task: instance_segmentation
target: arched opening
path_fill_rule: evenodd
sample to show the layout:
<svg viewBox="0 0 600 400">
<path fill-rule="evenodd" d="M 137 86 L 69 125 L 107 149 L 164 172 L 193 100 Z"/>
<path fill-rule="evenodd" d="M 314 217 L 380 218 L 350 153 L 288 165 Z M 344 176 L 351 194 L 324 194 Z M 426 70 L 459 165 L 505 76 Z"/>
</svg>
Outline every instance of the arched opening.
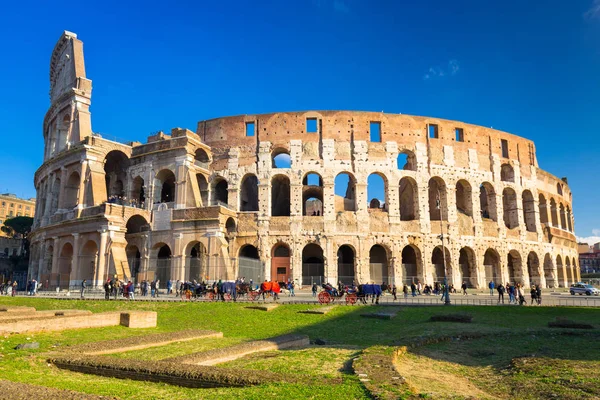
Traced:
<svg viewBox="0 0 600 400">
<path fill-rule="evenodd" d="M 323 185 L 321 176 L 315 173 L 307 173 L 303 179 L 303 210 L 302 214 L 305 216 L 319 216 L 323 215 Z"/>
<path fill-rule="evenodd" d="M 285 149 L 278 149 L 272 152 L 272 168 L 291 168 L 291 158 L 289 152 Z"/>
<path fill-rule="evenodd" d="M 212 205 L 217 205 L 221 204 L 228 205 L 228 183 L 224 178 L 220 177 L 216 177 L 212 182 L 213 187 L 212 190 Z"/>
<path fill-rule="evenodd" d="M 546 199 L 541 193 L 539 196 L 539 202 L 538 204 L 539 208 L 540 220 L 540 224 L 543 225 L 548 223 L 548 209 Z"/>
<path fill-rule="evenodd" d="M 209 191 L 208 188 L 208 182 L 205 176 L 201 174 L 196 174 L 196 180 L 197 182 L 200 195 L 201 206 L 206 207 L 209 205 L 208 202 Z"/>
<path fill-rule="evenodd" d="M 566 209 L 566 213 L 567 225 L 568 231 L 573 232 L 573 228 L 572 217 L 571 211 L 569 206 L 567 206 Z"/>
<path fill-rule="evenodd" d="M 452 284 L 452 278 L 451 257 L 448 248 L 444 247 L 444 254 L 442 251 L 442 246 L 438 246 L 433 250 L 431 259 L 432 265 L 432 277 L 434 282 L 443 282 L 445 276 L 448 280 L 448 284 Z M 445 265 L 444 262 L 444 255 L 445 253 Z"/>
<path fill-rule="evenodd" d="M 566 281 L 565 271 L 564 268 L 561 256 L 557 255 L 556 261 L 558 280 L 558 287 L 566 287 L 569 285 Z"/>
<path fill-rule="evenodd" d="M 290 181 L 288 177 L 284 175 L 277 175 L 272 178 L 271 193 L 271 216 L 290 216 L 290 208 L 291 204 L 290 191 Z"/>
<path fill-rule="evenodd" d="M 547 288 L 552 288 L 556 287 L 555 274 L 552 256 L 548 253 L 547 253 L 544 258 L 544 274 Z"/>
<path fill-rule="evenodd" d="M 156 264 L 156 271 L 155 278 L 162 283 L 162 287 L 166 287 L 167 282 L 171 277 L 171 271 L 172 253 L 170 248 L 167 244 L 161 243 L 154 247 L 158 249 Z"/>
<path fill-rule="evenodd" d="M 133 204 L 138 206 L 143 207 L 146 199 L 145 188 L 145 183 L 143 179 L 139 175 L 133 179 L 132 186 L 131 199 L 133 202 Z"/>
<path fill-rule="evenodd" d="M 561 203 L 559 204 L 560 222 L 561 226 L 560 224 L 561 229 L 566 230 L 567 228 L 566 218 L 564 205 Z"/>
<path fill-rule="evenodd" d="M 562 196 L 563 194 L 562 185 L 559 183 L 557 183 L 557 193 Z"/>
<path fill-rule="evenodd" d="M 572 284 L 575 283 L 574 277 L 573 270 L 571 266 L 570 259 L 571 258 L 567 257 L 565 259 L 565 265 L 567 282 L 566 285 L 567 287 Z"/>
<path fill-rule="evenodd" d="M 175 201 L 175 189 L 176 179 L 174 174 L 171 170 L 163 169 L 156 175 L 155 182 L 155 203 L 167 203 Z"/>
<path fill-rule="evenodd" d="M 271 267 L 271 277 L 279 282 L 287 282 L 291 278 L 290 273 L 290 250 L 287 244 L 279 243 L 274 245 L 272 250 Z"/>
<path fill-rule="evenodd" d="M 473 288 L 477 288 L 478 286 L 476 261 L 476 257 L 474 252 L 471 248 L 467 247 L 460 248 L 459 257 L 459 262 L 460 278 L 461 286 L 463 282 L 467 284 L 467 287 Z"/>
<path fill-rule="evenodd" d="M 197 161 L 202 164 L 200 165 L 203 166 L 207 166 L 206 164 L 210 163 L 210 158 L 206 151 L 203 149 L 197 149 L 195 152 L 195 161 Z"/>
<path fill-rule="evenodd" d="M 400 215 L 402 221 L 418 220 L 418 200 L 417 183 L 413 178 L 407 177 L 403 177 L 399 183 L 399 193 Z"/>
<path fill-rule="evenodd" d="M 78 275 L 77 279 L 80 281 L 86 279 L 90 285 L 93 280 L 96 267 L 98 252 L 98 247 L 95 241 L 89 239 L 82 247 L 80 256 L 78 262 Z"/>
<path fill-rule="evenodd" d="M 403 150 L 398 154 L 397 161 L 397 165 L 398 169 L 403 170 L 407 170 L 416 171 L 417 167 L 416 158 L 413 152 L 407 150 Z"/>
<path fill-rule="evenodd" d="M 335 207 L 336 212 L 339 211 L 356 211 L 356 181 L 353 175 L 344 172 L 337 175 L 334 181 Z"/>
<path fill-rule="evenodd" d="M 149 230 L 149 224 L 143 216 L 139 215 L 134 215 L 129 218 L 126 224 L 126 235 L 141 233 Z"/>
<path fill-rule="evenodd" d="M 532 251 L 528 254 L 527 261 L 527 271 L 529 278 L 529 284 L 531 288 L 534 285 L 540 285 L 541 281 L 540 264 L 539 259 L 536 253 Z"/>
<path fill-rule="evenodd" d="M 388 269 L 388 251 L 382 246 L 377 244 L 372 246 L 369 253 L 370 273 L 370 278 L 371 282 L 379 284 L 382 283 L 391 283 L 390 277 Z"/>
<path fill-rule="evenodd" d="M 124 196 L 124 192 L 123 189 L 127 180 L 127 170 L 129 166 L 129 158 L 122 151 L 114 150 L 108 153 L 104 161 L 104 165 L 106 188 L 108 198 L 116 197 L 120 198 Z"/>
<path fill-rule="evenodd" d="M 51 199 L 51 214 L 55 213 L 58 210 L 60 193 L 61 181 L 59 178 L 55 178 L 55 179 L 52 186 Z"/>
<path fill-rule="evenodd" d="M 367 202 L 369 209 L 377 209 L 387 211 L 387 181 L 380 173 L 374 173 L 370 174 L 367 180 Z"/>
<path fill-rule="evenodd" d="M 520 254 L 515 250 L 511 250 L 507 257 L 507 265 L 509 277 L 509 281 L 512 282 L 524 284 L 523 279 L 523 275 L 522 262 Z"/>
<path fill-rule="evenodd" d="M 128 245 L 126 248 L 126 254 L 132 278 L 137 281 L 141 281 L 143 278 L 141 274 L 141 254 L 138 247 L 135 245 Z"/>
<path fill-rule="evenodd" d="M 490 248 L 485 251 L 484 257 L 484 265 L 486 280 L 486 284 L 493 281 L 496 286 L 502 283 L 502 279 L 500 262 L 500 257 L 497 251 Z"/>
<path fill-rule="evenodd" d="M 536 217 L 534 199 L 532 194 L 529 190 L 525 190 L 522 194 L 522 198 L 524 219 L 527 231 L 532 232 L 536 232 Z"/>
<path fill-rule="evenodd" d="M 501 181 L 509 182 L 513 182 L 514 184 L 514 171 L 513 167 L 509 164 L 502 164 L 501 167 Z"/>
<path fill-rule="evenodd" d="M 208 279 L 208 271 L 207 267 L 208 255 L 207 250 L 203 243 L 197 242 L 193 242 L 188 245 L 189 250 L 188 257 L 189 272 L 186 280 L 200 282 L 204 281 Z"/>
<path fill-rule="evenodd" d="M 503 191 L 503 214 L 505 226 L 509 229 L 517 228 L 519 225 L 518 214 L 517 197 L 515 191 L 511 188 L 506 187 Z"/>
<path fill-rule="evenodd" d="M 254 212 L 258 211 L 258 180 L 256 176 L 252 174 L 248 174 L 243 178 L 241 183 L 240 202 L 240 211 L 245 212 Z"/>
<path fill-rule="evenodd" d="M 551 221 L 553 227 L 559 227 L 559 223 L 557 206 L 556 202 L 552 197 L 550 200 Z"/>
<path fill-rule="evenodd" d="M 230 235 L 236 232 L 236 224 L 234 219 L 230 217 L 230 218 L 227 219 L 225 227 L 226 229 L 227 234 Z"/>
<path fill-rule="evenodd" d="M 354 250 L 351 246 L 347 245 L 343 245 L 338 248 L 337 255 L 337 267 L 338 281 L 346 285 L 350 285 L 355 283 L 355 254 Z"/>
<path fill-rule="evenodd" d="M 410 286 L 413 283 L 418 283 L 422 278 L 421 258 L 419 249 L 412 245 L 408 245 L 403 248 L 402 253 L 402 278 L 403 284 Z"/>
<path fill-rule="evenodd" d="M 483 219 L 490 219 L 493 221 L 497 222 L 496 194 L 494 188 L 489 182 L 485 182 L 480 185 L 480 201 L 481 215 Z"/>
<path fill-rule="evenodd" d="M 311 285 L 314 283 L 321 285 L 324 280 L 324 262 L 323 251 L 321 247 L 314 243 L 310 243 L 303 248 L 302 255 L 302 285 Z"/>
<path fill-rule="evenodd" d="M 471 186 L 468 181 L 464 180 L 459 180 L 456 185 L 456 203 L 457 211 L 460 213 L 468 216 L 472 216 L 473 214 L 472 191 Z"/>
<path fill-rule="evenodd" d="M 59 254 L 58 265 L 58 270 L 56 286 L 62 288 L 68 288 L 70 284 L 70 275 L 72 268 L 73 246 L 69 243 L 65 243 L 62 248 Z"/>
<path fill-rule="evenodd" d="M 64 208 L 69 209 L 73 209 L 78 205 L 78 201 L 80 180 L 80 174 L 77 172 L 73 172 L 69 177 L 66 184 L 64 194 L 65 198 L 64 203 Z"/>
<path fill-rule="evenodd" d="M 429 180 L 428 187 L 429 208 L 430 220 L 433 221 L 437 221 L 441 220 L 445 221 L 448 219 L 447 194 L 445 182 L 440 177 L 434 177 Z"/>
</svg>

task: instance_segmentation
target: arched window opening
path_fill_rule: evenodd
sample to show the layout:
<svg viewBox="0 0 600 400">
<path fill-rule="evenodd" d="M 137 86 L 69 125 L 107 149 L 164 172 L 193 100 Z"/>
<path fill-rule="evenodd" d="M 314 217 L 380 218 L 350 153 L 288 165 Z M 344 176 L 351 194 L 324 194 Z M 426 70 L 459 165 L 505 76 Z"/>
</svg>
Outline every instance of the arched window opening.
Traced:
<svg viewBox="0 0 600 400">
<path fill-rule="evenodd" d="M 515 179 L 514 175 L 514 171 L 513 167 L 509 164 L 502 164 L 501 167 L 501 181 L 508 182 L 513 182 L 514 184 Z"/>
<path fill-rule="evenodd" d="M 558 211 L 556 201 L 552 198 L 551 197 L 550 204 L 551 218 L 552 226 L 555 227 L 559 227 Z"/>
<path fill-rule="evenodd" d="M 408 245 L 403 248 L 402 253 L 402 263 L 401 267 L 402 271 L 402 280 L 403 284 L 409 286 L 413 283 L 417 284 L 419 280 L 419 270 L 418 266 L 420 263 L 420 258 L 417 254 L 417 250 L 410 245 Z"/>
<path fill-rule="evenodd" d="M 65 197 L 64 208 L 69 209 L 73 209 L 78 205 L 78 201 L 80 180 L 80 176 L 78 172 L 73 172 L 68 178 L 64 193 Z"/>
<path fill-rule="evenodd" d="M 251 245 L 245 245 L 240 249 L 239 254 L 240 257 L 248 258 L 253 259 L 259 259 L 259 255 L 258 250 L 255 246 Z"/>
<path fill-rule="evenodd" d="M 562 186 L 560 183 L 557 183 L 557 193 L 562 196 L 563 195 L 563 191 Z"/>
<path fill-rule="evenodd" d="M 290 216 L 291 197 L 290 196 L 290 181 L 288 177 L 283 175 L 278 175 L 272 178 L 271 193 L 271 212 L 272 216 Z"/>
<path fill-rule="evenodd" d="M 227 234 L 231 235 L 231 234 L 235 233 L 237 228 L 234 219 L 230 217 L 230 218 L 227 219 L 225 227 L 226 229 Z"/>
<path fill-rule="evenodd" d="M 132 281 L 136 281 L 138 282 L 142 280 L 144 276 L 140 275 L 141 271 L 141 254 L 137 246 L 133 245 L 128 245 L 126 248 L 126 254 L 128 263 L 131 275 Z"/>
<path fill-rule="evenodd" d="M 321 176 L 315 173 L 309 173 L 304 176 L 302 183 L 303 183 L 303 207 L 302 214 L 305 216 L 323 216 L 323 184 Z"/>
<path fill-rule="evenodd" d="M 536 232 L 536 216 L 534 200 L 532 193 L 528 190 L 525 190 L 522 195 L 523 209 L 524 219 L 527 231 L 532 232 Z"/>
<path fill-rule="evenodd" d="M 312 173 L 308 173 L 304 176 L 302 184 L 305 186 L 316 186 L 321 187 L 323 186 L 323 182 L 321 177 L 319 174 L 310 172 Z"/>
<path fill-rule="evenodd" d="M 302 253 L 302 285 L 311 285 L 315 283 L 320 286 L 324 281 L 324 259 L 322 247 L 314 243 L 312 243 L 305 246 Z"/>
<path fill-rule="evenodd" d="M 355 254 L 354 250 L 351 246 L 343 245 L 338 248 L 337 254 L 337 267 L 338 281 L 346 285 L 352 285 L 355 281 Z"/>
<path fill-rule="evenodd" d="M 70 276 L 72 268 L 73 246 L 69 243 L 65 243 L 59 254 L 57 280 L 56 285 L 61 288 L 68 288 L 70 284 Z"/>
<path fill-rule="evenodd" d="M 516 283 L 524 284 L 522 279 L 523 277 L 522 262 L 520 254 L 516 250 L 511 250 L 507 257 L 507 265 L 509 277 L 509 281 Z"/>
<path fill-rule="evenodd" d="M 204 149 L 197 149 L 195 152 L 195 161 L 197 161 L 202 164 L 200 165 L 203 166 L 207 166 L 206 164 L 210 163 L 210 159 L 208 154 L 207 153 Z"/>
<path fill-rule="evenodd" d="M 496 194 L 492 185 L 488 182 L 485 182 L 480 185 L 480 201 L 481 215 L 483 219 L 490 219 L 493 221 L 497 222 Z"/>
<path fill-rule="evenodd" d="M 114 198 L 122 198 L 124 195 L 123 189 L 127 181 L 127 170 L 129 166 L 129 159 L 122 151 L 114 150 L 108 153 L 104 161 L 104 166 L 106 186 L 107 195 L 109 199 Z"/>
<path fill-rule="evenodd" d="M 272 153 L 272 168 L 291 168 L 291 158 L 289 153 L 284 149 L 279 149 L 281 150 L 277 150 Z"/>
<path fill-rule="evenodd" d="M 558 287 L 566 287 L 569 285 L 566 281 L 565 271 L 564 268 L 561 256 L 559 254 L 556 259 L 556 264 L 558 276 Z"/>
<path fill-rule="evenodd" d="M 143 232 L 148 231 L 150 227 L 148 223 L 145 218 L 140 215 L 134 215 L 129 218 L 126 224 L 126 234 L 135 234 Z"/>
<path fill-rule="evenodd" d="M 135 203 L 133 204 L 138 206 L 143 207 L 146 199 L 144 179 L 139 176 L 134 178 L 132 187 L 131 200 Z"/>
<path fill-rule="evenodd" d="M 416 171 L 417 167 L 416 158 L 413 152 L 406 150 L 402 150 L 399 154 L 397 158 L 397 166 L 399 170 L 407 170 Z"/>
<path fill-rule="evenodd" d="M 567 281 L 566 286 L 568 286 L 574 283 L 575 283 L 574 274 L 573 275 L 573 270 L 571 267 L 570 258 L 566 256 L 565 260 L 565 264 L 566 274 Z"/>
<path fill-rule="evenodd" d="M 280 243 L 274 246 L 272 251 L 271 268 L 271 273 L 272 279 L 276 279 L 278 283 L 279 282 L 287 282 L 290 278 L 290 249 L 286 244 Z"/>
<path fill-rule="evenodd" d="M 560 225 L 561 229 L 566 230 L 567 228 L 566 217 L 564 205 L 561 202 L 559 206 L 560 220 Z"/>
<path fill-rule="evenodd" d="M 490 248 L 485 251 L 484 257 L 484 265 L 486 280 L 486 287 L 490 282 L 494 282 L 497 287 L 503 281 L 500 268 L 500 258 L 498 252 L 495 250 Z"/>
<path fill-rule="evenodd" d="M 471 248 L 465 247 L 460 250 L 459 255 L 460 284 L 466 283 L 468 287 L 473 288 L 478 288 L 477 278 L 477 274 L 476 259 L 474 251 Z"/>
<path fill-rule="evenodd" d="M 176 179 L 174 174 L 171 170 L 163 169 L 156 175 L 155 184 L 155 203 L 167 203 L 175 201 L 175 187 Z"/>
<path fill-rule="evenodd" d="M 203 207 L 207 207 L 209 204 L 208 200 L 209 194 L 208 182 L 205 176 L 201 174 L 196 174 L 196 178 L 198 186 L 200 193 L 200 199 Z"/>
<path fill-rule="evenodd" d="M 77 280 L 83 281 L 85 278 L 90 284 L 93 279 L 98 255 L 98 247 L 95 241 L 90 240 L 85 243 L 81 249 L 81 253 L 78 261 L 77 276 Z"/>
<path fill-rule="evenodd" d="M 170 247 L 165 244 L 161 244 L 163 245 L 159 247 L 157 255 L 156 272 L 156 279 L 160 281 L 165 288 L 167 283 L 167 282 L 171 277 L 171 261 L 172 253 Z"/>
<path fill-rule="evenodd" d="M 367 198 L 370 209 L 379 209 L 387 212 L 387 182 L 379 173 L 374 173 L 369 176 L 367 182 Z"/>
<path fill-rule="evenodd" d="M 258 211 L 258 180 L 256 176 L 252 174 L 249 174 L 244 177 L 241 184 L 240 203 L 240 211 L 245 212 L 254 212 Z"/>
<path fill-rule="evenodd" d="M 428 188 L 429 200 L 429 212 L 431 221 L 437 221 L 441 220 L 446 221 L 448 217 L 446 185 L 442 179 L 438 177 L 434 177 L 429 180 Z"/>
<path fill-rule="evenodd" d="M 388 255 L 386 250 L 383 246 L 379 245 L 375 245 L 371 247 L 369 254 L 370 270 L 370 277 L 371 282 L 378 284 L 385 283 L 385 284 L 390 283 L 390 277 L 388 273 Z"/>
<path fill-rule="evenodd" d="M 417 185 L 415 180 L 409 177 L 403 177 L 399 183 L 399 193 L 400 215 L 401 221 L 409 221 L 418 219 L 418 198 Z"/>
<path fill-rule="evenodd" d="M 57 211 L 58 210 L 60 193 L 61 181 L 59 178 L 55 178 L 55 179 L 52 186 L 51 199 L 51 214 Z M 10 216 L 12 216 L 14 212 L 10 212 Z"/>
<path fill-rule="evenodd" d="M 550 288 L 554 288 L 556 286 L 555 277 L 554 266 L 552 256 L 548 253 L 547 253 L 544 258 L 544 274 L 546 283 L 546 287 Z"/>
<path fill-rule="evenodd" d="M 541 193 L 539 196 L 539 205 L 540 222 L 542 225 L 548 223 L 548 209 L 546 199 Z"/>
<path fill-rule="evenodd" d="M 529 278 L 529 286 L 532 287 L 535 285 L 541 285 L 540 279 L 541 281 L 540 265 L 538 255 L 534 252 L 529 252 L 527 259 L 527 271 Z"/>
<path fill-rule="evenodd" d="M 445 276 L 446 278 L 447 276 L 448 284 L 454 283 L 452 281 L 452 276 L 451 259 L 450 254 L 448 248 L 444 247 L 444 253 L 442 253 L 442 246 L 437 246 L 433 251 L 431 260 L 433 268 L 432 267 L 433 281 L 436 282 L 443 282 Z M 443 258 L 445 253 L 445 259 Z"/>
<path fill-rule="evenodd" d="M 213 180 L 212 201 L 212 205 L 217 205 L 220 203 L 227 205 L 228 203 L 228 184 L 226 180 L 220 177 Z"/>
<path fill-rule="evenodd" d="M 468 216 L 473 216 L 472 191 L 471 186 L 468 181 L 464 180 L 459 180 L 456 185 L 456 206 L 458 212 Z"/>
<path fill-rule="evenodd" d="M 187 279 L 189 281 L 194 281 L 199 282 L 206 281 L 210 277 L 208 273 L 208 254 L 206 248 L 203 243 L 195 242 L 189 251 L 188 255 L 189 273 Z M 187 246 L 189 248 L 191 244 Z"/>
<path fill-rule="evenodd" d="M 505 226 L 509 229 L 517 228 L 519 225 L 518 213 L 517 198 L 515 191 L 511 188 L 505 188 L 503 192 L 503 214 Z"/>
<path fill-rule="evenodd" d="M 335 204 L 335 211 L 356 211 L 356 180 L 350 173 L 341 173 L 336 176 L 334 182 Z"/>
<path fill-rule="evenodd" d="M 568 231 L 573 232 L 573 227 L 572 216 L 571 211 L 569 206 L 567 206 L 566 209 L 566 213 L 567 225 Z"/>
</svg>

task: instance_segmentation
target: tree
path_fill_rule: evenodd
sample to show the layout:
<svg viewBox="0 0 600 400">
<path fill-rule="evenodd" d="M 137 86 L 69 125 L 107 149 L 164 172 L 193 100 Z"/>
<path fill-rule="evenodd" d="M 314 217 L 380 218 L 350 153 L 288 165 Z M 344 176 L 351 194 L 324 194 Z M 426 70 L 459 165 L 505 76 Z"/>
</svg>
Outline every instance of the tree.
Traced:
<svg viewBox="0 0 600 400">
<path fill-rule="evenodd" d="M 31 230 L 33 223 L 33 218 L 24 216 L 16 216 L 18 217 L 11 218 L 4 221 L 4 226 L 1 227 L 2 231 L 9 236 L 14 238 L 18 238 L 22 239 L 21 246 L 21 254 L 26 258 L 29 250 L 29 245 L 28 236 Z"/>
</svg>

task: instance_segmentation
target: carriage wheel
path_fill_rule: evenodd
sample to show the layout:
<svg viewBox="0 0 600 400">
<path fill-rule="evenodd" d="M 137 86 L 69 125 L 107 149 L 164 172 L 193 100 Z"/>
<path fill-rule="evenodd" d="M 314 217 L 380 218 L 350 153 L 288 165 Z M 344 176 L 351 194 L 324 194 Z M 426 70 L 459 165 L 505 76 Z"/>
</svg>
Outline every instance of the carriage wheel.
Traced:
<svg viewBox="0 0 600 400">
<path fill-rule="evenodd" d="M 232 298 L 232 297 L 230 293 L 226 293 L 224 294 L 224 298 L 226 301 L 230 301 Z"/>
<path fill-rule="evenodd" d="M 354 305 L 356 303 L 357 299 L 357 295 L 354 293 L 349 293 L 351 294 L 347 294 L 345 300 L 346 300 L 346 304 Z"/>
<path fill-rule="evenodd" d="M 328 292 L 323 291 L 318 294 L 318 300 L 320 304 L 329 304 L 331 301 L 331 297 Z"/>
<path fill-rule="evenodd" d="M 214 300 L 215 295 L 214 292 L 208 292 L 208 295 L 207 296 L 209 300 Z"/>
</svg>

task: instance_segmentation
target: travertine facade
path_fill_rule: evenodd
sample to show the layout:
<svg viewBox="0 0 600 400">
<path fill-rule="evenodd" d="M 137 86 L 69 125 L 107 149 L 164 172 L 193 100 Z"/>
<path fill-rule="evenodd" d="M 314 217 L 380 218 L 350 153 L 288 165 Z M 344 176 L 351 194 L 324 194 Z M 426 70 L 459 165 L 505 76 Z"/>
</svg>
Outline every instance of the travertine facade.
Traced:
<svg viewBox="0 0 600 400">
<path fill-rule="evenodd" d="M 82 45 L 75 35 L 65 32 L 53 52 L 51 67 L 51 106 L 45 120 L 46 157 L 35 178 L 38 195 L 30 274 L 53 284 L 76 284 L 83 278 L 99 283 L 112 273 L 139 279 L 230 279 L 260 269 L 260 279 L 295 279 L 306 284 L 321 280 L 335 281 L 434 282 L 444 276 L 444 259 L 450 281 L 457 285 L 466 280 L 471 286 L 484 287 L 491 280 L 541 284 L 546 287 L 564 286 L 578 280 L 577 246 L 573 232 L 572 196 L 567 183 L 538 168 L 533 142 L 515 135 L 456 121 L 372 112 L 314 111 L 228 117 L 199 122 L 196 132 L 178 128 L 149 137 L 147 143 L 120 144 L 92 134 L 90 118 L 91 83 L 85 76 Z M 368 183 L 375 174 L 383 183 L 385 197 L 375 200 L 368 193 Z M 444 231 L 444 257 L 439 236 Z"/>
</svg>

